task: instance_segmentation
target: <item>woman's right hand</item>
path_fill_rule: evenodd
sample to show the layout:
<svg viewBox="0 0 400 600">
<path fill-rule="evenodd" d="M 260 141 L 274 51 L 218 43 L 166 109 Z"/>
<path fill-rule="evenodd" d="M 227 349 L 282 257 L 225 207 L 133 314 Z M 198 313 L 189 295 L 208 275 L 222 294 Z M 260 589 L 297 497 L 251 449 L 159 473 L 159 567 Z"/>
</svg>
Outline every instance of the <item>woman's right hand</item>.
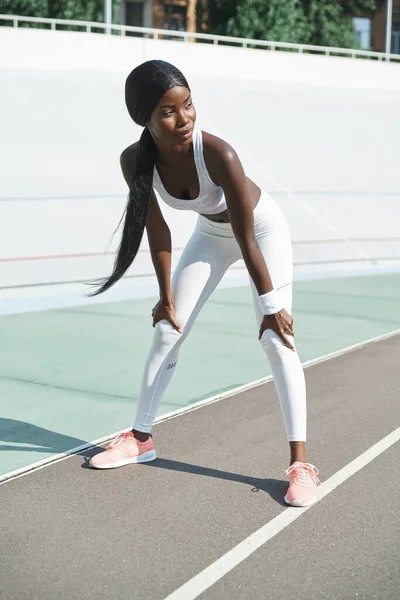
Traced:
<svg viewBox="0 0 400 600">
<path fill-rule="evenodd" d="M 155 306 L 152 311 L 153 323 L 153 328 L 160 320 L 165 320 L 169 321 L 174 328 L 180 333 L 182 333 L 181 327 L 179 325 L 175 320 L 175 306 L 172 300 L 166 300 L 160 299 L 158 303 Z"/>
<path fill-rule="evenodd" d="M 288 335 L 294 337 L 293 324 L 293 317 L 288 314 L 286 310 L 282 309 L 273 315 L 264 315 L 263 320 L 260 327 L 258 340 L 260 340 L 265 330 L 270 329 L 278 335 L 286 346 L 295 352 L 295 349 L 293 345 L 287 337 Z"/>
</svg>

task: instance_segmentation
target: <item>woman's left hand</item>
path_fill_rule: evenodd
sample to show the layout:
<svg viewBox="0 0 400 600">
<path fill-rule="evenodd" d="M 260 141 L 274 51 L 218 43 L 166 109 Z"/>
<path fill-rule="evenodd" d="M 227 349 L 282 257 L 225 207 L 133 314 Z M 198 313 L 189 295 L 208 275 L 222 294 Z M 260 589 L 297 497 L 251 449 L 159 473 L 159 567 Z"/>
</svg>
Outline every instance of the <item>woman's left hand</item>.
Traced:
<svg viewBox="0 0 400 600">
<path fill-rule="evenodd" d="M 283 309 L 276 313 L 271 315 L 264 315 L 264 317 L 260 327 L 258 340 L 260 340 L 265 330 L 270 329 L 274 331 L 282 340 L 286 346 L 295 352 L 295 348 L 285 336 L 289 335 L 294 337 L 293 324 L 293 320 L 292 316 L 288 314 L 286 310 Z"/>
</svg>

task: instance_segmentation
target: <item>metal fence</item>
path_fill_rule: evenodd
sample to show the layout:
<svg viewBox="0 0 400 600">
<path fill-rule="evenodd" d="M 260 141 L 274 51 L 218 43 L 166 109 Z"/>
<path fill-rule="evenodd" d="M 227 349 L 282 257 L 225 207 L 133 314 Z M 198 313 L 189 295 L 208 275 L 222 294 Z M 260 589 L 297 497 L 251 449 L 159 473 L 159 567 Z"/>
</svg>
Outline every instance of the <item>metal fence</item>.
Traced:
<svg viewBox="0 0 400 600">
<path fill-rule="evenodd" d="M 104 33 L 124 36 L 132 35 L 155 39 L 172 39 L 185 42 L 208 43 L 227 46 L 238 46 L 244 48 L 251 48 L 264 49 L 272 51 L 288 51 L 300 53 L 320 54 L 330 56 L 340 56 L 354 59 L 359 58 L 400 62 L 400 55 L 361 50 L 288 43 L 263 40 L 256 40 L 226 36 L 148 28 L 104 23 L 73 20 L 27 17 L 12 15 L 0 15 L 0 24 L 13 26 L 14 28 L 30 26 L 46 28 L 53 30 L 67 30 L 83 31 L 87 33 Z"/>
</svg>

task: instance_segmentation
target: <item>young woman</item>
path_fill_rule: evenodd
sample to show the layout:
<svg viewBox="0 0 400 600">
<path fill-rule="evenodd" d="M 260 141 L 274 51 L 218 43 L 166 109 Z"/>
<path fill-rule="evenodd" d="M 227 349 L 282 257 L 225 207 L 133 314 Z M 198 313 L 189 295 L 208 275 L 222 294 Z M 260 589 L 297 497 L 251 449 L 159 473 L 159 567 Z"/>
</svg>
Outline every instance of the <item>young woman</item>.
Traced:
<svg viewBox="0 0 400 600">
<path fill-rule="evenodd" d="M 160 298 L 152 312 L 155 331 L 152 346 L 146 363 L 133 430 L 119 435 L 105 451 L 93 456 L 90 462 L 92 467 L 105 469 L 154 460 L 156 456 L 151 431 L 161 399 L 175 370 L 181 345 L 189 333 L 200 310 L 231 264 L 243 258 L 250 275 L 260 342 L 270 362 L 290 447 L 290 466 L 284 473 L 290 477 L 289 488 L 285 496 L 286 503 L 296 506 L 308 506 L 316 500 L 318 468 L 306 461 L 306 394 L 303 370 L 294 345 L 293 320 L 291 316 L 292 298 L 292 253 L 290 235 L 286 221 L 277 203 L 246 176 L 236 153 L 226 142 L 196 128 L 196 113 L 188 83 L 182 73 L 168 62 L 154 60 L 143 63 L 132 71 L 126 80 L 125 97 L 129 113 L 135 123 L 144 127 L 140 140 L 124 150 L 121 156 L 121 167 L 129 189 L 122 237 L 112 274 L 93 295 L 104 292 L 120 279 L 134 260 L 146 227 L 152 259 L 159 284 Z M 156 199 L 154 188 L 168 205 L 181 210 L 192 210 L 199 213 L 197 225 L 181 257 L 171 280 L 171 236 Z"/>
</svg>

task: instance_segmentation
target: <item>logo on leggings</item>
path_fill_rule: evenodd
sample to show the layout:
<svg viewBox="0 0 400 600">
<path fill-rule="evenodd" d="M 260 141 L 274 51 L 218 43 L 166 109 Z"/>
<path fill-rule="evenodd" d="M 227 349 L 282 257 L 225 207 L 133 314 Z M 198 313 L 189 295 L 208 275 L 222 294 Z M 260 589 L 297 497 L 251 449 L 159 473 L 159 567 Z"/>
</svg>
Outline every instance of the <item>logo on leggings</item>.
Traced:
<svg viewBox="0 0 400 600">
<path fill-rule="evenodd" d="M 175 362 L 171 363 L 167 366 L 167 370 L 170 369 L 174 368 L 176 366 L 177 362 L 176 360 Z"/>
</svg>

